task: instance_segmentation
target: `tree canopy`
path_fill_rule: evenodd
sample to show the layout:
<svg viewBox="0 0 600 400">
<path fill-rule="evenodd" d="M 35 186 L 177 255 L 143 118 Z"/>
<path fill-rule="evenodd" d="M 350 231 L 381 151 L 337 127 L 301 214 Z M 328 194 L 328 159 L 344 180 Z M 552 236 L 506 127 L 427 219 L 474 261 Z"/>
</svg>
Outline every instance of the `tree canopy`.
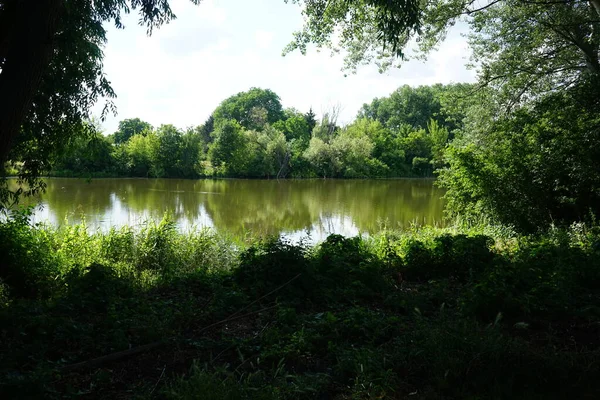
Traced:
<svg viewBox="0 0 600 400">
<path fill-rule="evenodd" d="M 121 28 L 121 14 L 136 10 L 148 32 L 174 18 L 166 0 L 106 0 L 97 2 L 53 0 L 0 0 L 0 161 L 10 160 L 35 191 L 38 175 L 52 168 L 70 169 L 74 160 L 86 158 L 86 169 L 144 176 L 321 176 L 334 177 L 431 175 L 434 169 L 441 169 L 441 183 L 447 187 L 450 214 L 485 212 L 498 221 L 526 231 L 550 222 L 568 223 L 596 213 L 595 194 L 599 192 L 598 158 L 593 149 L 598 147 L 598 88 L 600 84 L 600 0 L 491 0 L 482 4 L 473 0 L 291 0 L 301 6 L 306 23 L 285 51 L 306 51 L 309 44 L 345 52 L 347 69 L 374 62 L 382 70 L 395 66 L 412 56 L 424 57 L 441 43 L 451 27 L 458 23 L 469 26 L 468 40 L 473 53 L 471 64 L 478 72 L 478 83 L 399 88 L 396 92 L 363 106 L 356 121 L 344 128 L 337 125 L 334 111 L 317 122 L 314 114 L 284 109 L 278 96 L 268 89 L 253 88 L 225 99 L 203 125 L 184 131 L 165 124 L 156 130 L 138 119 L 123 121 L 113 138 L 116 146 L 98 137 L 94 123 L 86 123 L 90 107 L 101 98 L 108 98 L 105 111 L 111 111 L 114 93 L 102 69 L 102 47 L 106 41 L 103 23 L 112 20 Z M 112 162 L 98 163 L 99 154 L 110 154 Z M 6 204 L 10 194 L 1 189 L 0 203 Z"/>
<path fill-rule="evenodd" d="M 236 105 L 236 109 L 253 109 L 247 105 L 255 100 L 246 94 L 259 91 L 268 94 L 267 99 L 277 99 L 278 119 L 270 124 L 266 113 L 257 113 L 265 118 L 242 126 L 246 113 L 238 113 L 236 118 L 226 119 L 216 111 L 204 124 L 183 129 L 167 123 L 154 128 L 148 123 L 137 118 L 124 119 L 114 134 L 106 136 L 98 133 L 92 124 L 84 123 L 79 128 L 85 132 L 78 132 L 65 148 L 54 151 L 50 157 L 50 174 L 60 176 L 115 176 L 184 178 L 217 177 L 272 178 L 299 177 L 353 178 L 415 176 L 432 176 L 433 169 L 444 165 L 442 154 L 451 138 L 447 126 L 454 126 L 454 120 L 445 116 L 453 115 L 437 95 L 427 96 L 410 108 L 424 122 L 415 124 L 404 103 L 391 101 L 386 106 L 386 112 L 393 115 L 398 127 L 360 113 L 356 120 L 344 127 L 337 124 L 336 110 L 325 113 L 318 122 L 312 109 L 305 113 L 292 108 L 283 109 L 277 94 L 267 89 L 252 89 L 224 100 L 217 110 Z M 404 92 L 447 93 L 453 86 L 436 85 L 432 87 L 400 88 Z"/>
<path fill-rule="evenodd" d="M 470 28 L 468 38 L 473 54 L 472 64 L 477 68 L 481 84 L 500 88 L 509 106 L 553 90 L 570 87 L 590 75 L 600 75 L 599 53 L 600 37 L 600 0 L 546 0 L 532 1 L 510 0 L 493 0 L 483 3 L 472 0 L 443 0 L 429 2 L 364 0 L 294 0 L 302 5 L 306 23 L 287 48 L 288 52 L 296 49 L 305 52 L 309 43 L 337 51 L 346 50 L 346 68 L 353 69 L 364 63 L 375 63 L 382 69 L 397 66 L 411 54 L 424 57 L 441 43 L 451 27 L 458 23 L 467 24 Z M 417 43 L 414 49 L 406 48 L 412 39 Z"/>
<path fill-rule="evenodd" d="M 90 116 L 90 108 L 101 98 L 108 99 L 104 112 L 115 111 L 110 99 L 116 95 L 103 71 L 103 47 L 106 42 L 105 22 L 113 20 L 117 27 L 123 27 L 121 20 L 122 14 L 137 11 L 140 17 L 138 22 L 147 28 L 148 33 L 175 17 L 167 0 L 103 0 L 91 2 L 84 0 L 0 0 L 0 163 L 10 160 L 21 160 L 20 173 L 33 191 L 39 187 L 38 175 L 49 168 L 50 155 L 55 149 L 63 148 L 79 134 L 90 132 L 80 127 Z M 7 190 L 1 190 L 3 204 L 12 196 Z"/>
<path fill-rule="evenodd" d="M 147 122 L 143 121 L 138 118 L 133 118 L 131 119 L 127 119 L 120 121 L 118 125 L 118 129 L 113 135 L 114 142 L 117 144 L 123 143 L 129 140 L 132 136 L 136 134 L 140 134 L 144 132 L 152 130 L 152 126 Z"/>
<path fill-rule="evenodd" d="M 229 120 L 236 120 L 243 127 L 247 129 L 261 129 L 267 124 L 272 124 L 284 118 L 283 109 L 279 96 L 269 89 L 252 88 L 245 92 L 241 92 L 223 101 L 217 108 L 212 115 L 216 124 Z"/>
</svg>

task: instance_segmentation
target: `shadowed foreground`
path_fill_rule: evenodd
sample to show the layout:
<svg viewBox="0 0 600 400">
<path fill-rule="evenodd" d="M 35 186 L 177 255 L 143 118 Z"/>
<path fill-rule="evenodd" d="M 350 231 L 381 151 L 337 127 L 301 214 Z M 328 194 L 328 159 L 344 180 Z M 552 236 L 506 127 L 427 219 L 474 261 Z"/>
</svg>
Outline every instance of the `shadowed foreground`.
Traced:
<svg viewBox="0 0 600 400">
<path fill-rule="evenodd" d="M 336 399 L 389 398 L 393 399 L 502 398 L 598 398 L 600 394 L 599 308 L 600 238 L 596 229 L 579 228 L 532 237 L 518 237 L 488 228 L 461 231 L 451 228 L 400 233 L 384 232 L 371 239 L 331 237 L 317 247 L 309 247 L 277 241 L 238 245 L 208 230 L 181 235 L 168 220 L 134 231 L 128 228 L 90 235 L 83 225 L 57 229 L 29 225 L 24 214 L 0 225 L 0 253 L 4 255 L 0 299 L 0 394 L 2 398 L 219 399 Z"/>
</svg>

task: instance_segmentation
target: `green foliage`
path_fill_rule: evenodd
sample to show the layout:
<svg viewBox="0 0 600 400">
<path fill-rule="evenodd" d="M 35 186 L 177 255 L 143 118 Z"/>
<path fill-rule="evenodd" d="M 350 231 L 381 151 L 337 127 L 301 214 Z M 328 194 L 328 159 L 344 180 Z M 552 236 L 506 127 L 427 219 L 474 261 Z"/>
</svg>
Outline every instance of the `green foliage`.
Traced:
<svg viewBox="0 0 600 400">
<path fill-rule="evenodd" d="M 0 366 L 0 394 L 5 397 L 61 398 L 79 393 L 116 397 L 132 393 L 144 398 L 216 398 L 274 398 L 311 399 L 319 395 L 335 398 L 404 398 L 417 391 L 428 398 L 536 398 L 595 397 L 600 391 L 598 384 L 597 322 L 600 306 L 596 290 L 600 280 L 598 228 L 579 225 L 567 230 L 556 229 L 538 237 L 490 237 L 478 235 L 481 229 L 451 235 L 432 228 L 411 232 L 388 232 L 369 239 L 332 236 L 314 248 L 273 240 L 257 243 L 238 253 L 238 246 L 207 231 L 178 234 L 168 220 L 136 230 L 128 228 L 90 235 L 84 226 L 54 230 L 27 224 L 27 215 L 21 213 L 1 224 L 4 250 L 17 256 L 15 265 L 45 287 L 44 297 L 22 298 L 15 281 L 5 282 L 0 313 L 2 362 Z M 72 372 L 61 371 L 62 366 L 159 341 L 164 345 L 125 359 Z M 32 238 L 43 238 L 47 244 L 44 253 L 27 255 L 21 243 L 32 246 Z M 211 325 L 233 314 L 235 318 L 221 324 Z"/>
<path fill-rule="evenodd" d="M 6 290 L 11 296 L 34 298 L 49 296 L 56 287 L 56 277 L 62 272 L 58 266 L 58 261 L 52 249 L 52 240 L 43 230 L 33 229 L 28 223 L 33 211 L 27 210 L 12 213 L 10 218 L 7 222 L 0 224 L 0 252 L 2 256 L 0 267 L 0 278 L 4 295 Z"/>
<path fill-rule="evenodd" d="M 425 281 L 433 279 L 445 279 L 450 278 L 460 280 L 474 280 L 485 269 L 492 266 L 494 258 L 490 250 L 491 238 L 481 235 L 471 237 L 464 235 L 450 235 L 446 234 L 435 238 L 430 245 L 418 240 L 407 243 L 405 251 L 406 266 L 402 270 L 403 275 L 410 280 L 420 280 Z"/>
<path fill-rule="evenodd" d="M 283 132 L 287 141 L 295 140 L 307 143 L 310 138 L 312 130 L 316 124 L 313 114 L 313 117 L 302 114 L 296 110 L 293 109 L 289 109 L 284 111 L 285 118 L 273 123 L 273 127 Z"/>
<path fill-rule="evenodd" d="M 375 297 L 389 286 L 388 278 L 391 274 L 387 266 L 371 253 L 360 238 L 345 238 L 339 235 L 330 235 L 318 248 L 314 256 L 316 273 L 320 280 L 323 288 L 328 288 L 333 291 L 333 295 L 339 300 L 351 292 L 354 296 Z"/>
<path fill-rule="evenodd" d="M 105 137 L 99 133 L 95 133 L 90 137 L 75 137 L 54 163 L 53 167 L 55 171 L 75 171 L 79 174 L 106 173 L 108 174 L 113 173 L 116 166 L 112 154 L 113 150 L 111 142 Z"/>
<path fill-rule="evenodd" d="M 151 222 L 141 231 L 142 239 L 137 249 L 138 254 L 136 267 L 140 270 L 159 270 L 166 274 L 172 270 L 171 262 L 175 262 L 174 236 L 176 233 L 175 223 L 166 216 L 157 224 Z"/>
<path fill-rule="evenodd" d="M 473 64 L 479 66 L 480 83 L 503 89 L 502 101 L 512 105 L 533 99 L 539 94 L 570 87 L 574 83 L 585 80 L 587 76 L 600 74 L 597 48 L 599 44 L 598 32 L 600 8 L 595 0 L 591 2 L 564 2 L 548 11 L 546 2 L 523 3 L 518 1 L 504 0 L 483 6 L 458 0 L 423 3 L 414 1 L 404 2 L 388 2 L 375 0 L 335 1 L 301 2 L 306 18 L 302 30 L 294 35 L 294 41 L 286 48 L 288 52 L 297 49 L 305 53 L 309 43 L 339 51 L 346 50 L 345 67 L 354 71 L 360 64 L 375 63 L 381 71 L 402 62 L 409 43 L 417 43 L 412 50 L 419 56 L 426 56 L 444 40 L 449 29 L 458 21 L 469 25 L 469 42 L 473 51 Z"/>
<path fill-rule="evenodd" d="M 589 299 L 595 297 L 595 289 L 600 282 L 600 266 L 597 249 L 586 251 L 578 246 L 572 246 L 565 236 L 534 241 L 525 241 L 510 259 L 499 262 L 465 296 L 463 308 L 469 312 L 489 318 L 498 310 L 511 317 L 527 315 L 535 317 L 558 318 L 573 315 L 584 317 L 598 317 L 600 310 L 597 305 L 589 306 Z M 550 263 L 553 268 L 547 268 Z"/>
<path fill-rule="evenodd" d="M 289 298 L 301 298 L 310 297 L 307 293 L 315 290 L 312 273 L 310 269 L 309 261 L 306 256 L 306 249 L 300 246 L 295 246 L 279 240 L 270 240 L 261 245 L 253 246 L 240 254 L 240 264 L 233 274 L 234 278 L 238 284 L 246 288 L 257 297 L 261 297 L 293 279 L 292 283 L 286 286 L 286 291 L 277 295 Z"/>
<path fill-rule="evenodd" d="M 310 141 L 309 145 L 303 155 L 320 177 L 321 175 L 323 178 L 330 177 L 334 177 L 339 167 L 337 164 L 336 154 L 332 146 L 321 139 L 317 137 L 313 137 Z"/>
<path fill-rule="evenodd" d="M 446 129 L 453 131 L 461 126 L 465 110 L 460 108 L 469 100 L 464 97 L 475 87 L 471 84 L 451 84 L 447 85 L 435 84 L 430 86 L 411 87 L 407 85 L 402 86 L 393 92 L 388 97 L 376 98 L 369 104 L 364 104 L 358 114 L 358 118 L 367 118 L 378 121 L 391 131 L 398 132 L 404 125 L 408 125 L 415 129 L 425 129 L 432 119 Z"/>
<path fill-rule="evenodd" d="M 283 119 L 284 115 L 282 106 L 278 95 L 268 89 L 252 88 L 246 92 L 241 92 L 223 101 L 212 114 L 216 125 L 232 120 L 237 121 L 243 128 L 251 130 L 260 130 L 267 124 L 272 124 Z"/>
<path fill-rule="evenodd" d="M 377 0 L 353 1 L 328 1 L 320 0 L 303 3 L 298 0 L 292 1 L 303 5 L 303 14 L 307 17 L 301 31 L 295 33 L 293 42 L 288 45 L 284 52 L 298 50 L 305 54 L 308 44 L 313 43 L 320 47 L 328 47 L 335 51 L 341 48 L 348 50 L 349 55 L 346 59 L 346 67 L 354 67 L 358 64 L 375 60 L 379 63 L 382 59 L 400 57 L 404 57 L 404 47 L 410 38 L 420 30 L 420 3 L 414 1 L 400 2 L 392 2 Z M 340 43 L 333 44 L 334 31 Z"/>
<path fill-rule="evenodd" d="M 447 188 L 448 209 L 452 216 L 459 214 L 470 216 L 483 212 L 500 222 L 524 231 L 532 232 L 551 223 L 562 225 L 591 218 L 599 212 L 597 194 L 599 185 L 598 160 L 599 121 L 597 115 L 597 100 L 589 97 L 586 86 L 564 93 L 558 93 L 541 99 L 531 107 L 527 107 L 481 128 L 466 132 L 463 138 L 450 146 L 447 160 L 450 166 L 440 173 L 440 183 Z"/>
<path fill-rule="evenodd" d="M 434 85 L 430 87 L 402 88 L 403 93 L 430 93 L 430 99 L 411 106 L 411 112 L 427 123 L 427 130 L 412 128 L 409 122 L 416 118 L 405 111 L 406 102 L 389 101 L 384 108 L 375 105 L 385 103 L 386 99 L 374 99 L 373 110 L 386 108 L 400 127 L 395 130 L 385 126 L 386 122 L 366 105 L 361 115 L 368 115 L 343 128 L 336 124 L 338 109 L 325 113 L 319 122 L 311 109 L 306 115 L 294 109 L 283 110 L 276 94 L 268 90 L 252 89 L 225 100 L 203 125 L 181 130 L 170 124 L 162 125 L 156 129 L 138 118 L 127 119 L 120 122 L 118 131 L 106 137 L 100 134 L 93 122 L 81 125 L 79 134 L 72 136 L 63 149 L 53 151 L 50 176 L 111 177 L 121 176 L 144 177 L 195 178 L 207 176 L 265 178 L 307 177 L 348 178 L 413 176 L 431 176 L 434 168 L 444 166 L 443 153 L 451 136 L 447 127 L 462 123 L 463 114 L 444 110 L 458 107 L 456 102 L 447 99 L 455 99 L 460 87 Z M 19 197 L 3 190 L 3 205 Z M 6 167 L 18 170 L 23 166 L 17 159 Z M 425 104 L 435 98 L 435 107 Z"/>
<path fill-rule="evenodd" d="M 214 141 L 210 147 L 208 157 L 214 167 L 217 168 L 220 174 L 228 176 L 237 176 L 241 175 L 245 169 L 248 155 L 246 150 L 247 140 L 243 133 L 242 127 L 236 120 L 228 120 L 219 124 L 213 133 Z"/>
<path fill-rule="evenodd" d="M 139 134 L 145 135 L 144 134 L 153 130 L 153 127 L 148 123 L 137 118 L 131 119 L 126 119 L 119 122 L 118 129 L 113 135 L 114 143 L 117 144 L 121 144 L 126 142 L 133 136 Z"/>
<path fill-rule="evenodd" d="M 127 165 L 128 169 L 133 176 L 144 177 L 150 176 L 155 170 L 153 163 L 153 161 L 158 152 L 158 139 L 154 133 L 143 135 L 140 134 L 132 136 L 130 140 L 125 145 L 125 152 L 127 159 Z"/>
<path fill-rule="evenodd" d="M 70 141 L 78 137 L 85 137 L 81 128 L 90 117 L 90 109 L 101 99 L 107 99 L 102 115 L 115 110 L 112 100 L 115 94 L 103 69 L 104 53 L 102 49 L 106 42 L 106 22 L 112 21 L 122 29 L 121 14 L 138 11 L 140 24 L 146 27 L 149 33 L 155 28 L 171 20 L 174 16 L 167 0 L 160 0 L 148 2 L 111 0 L 93 3 L 82 1 L 67 4 L 48 2 L 39 5 L 39 12 L 50 6 L 54 12 L 43 15 L 37 15 L 25 5 L 11 0 L 1 0 L 0 5 L 0 23 L 3 27 L 2 34 L 0 85 L 4 88 L 16 88 L 26 95 L 17 97 L 12 93 L 6 92 L 11 108 L 3 107 L 2 121 L 17 121 L 12 131 L 2 129 L 1 140 L 8 145 L 2 147 L 1 162 L 8 160 L 20 163 L 19 176 L 26 181 L 31 190 L 44 189 L 38 178 L 51 167 L 51 162 L 56 153 L 60 154 Z M 6 184 L 0 186 L 0 199 L 3 205 L 7 204 Z M 7 85 L 6 80 L 21 80 L 15 85 Z M 23 58 L 21 48 L 28 48 L 27 56 Z"/>
</svg>

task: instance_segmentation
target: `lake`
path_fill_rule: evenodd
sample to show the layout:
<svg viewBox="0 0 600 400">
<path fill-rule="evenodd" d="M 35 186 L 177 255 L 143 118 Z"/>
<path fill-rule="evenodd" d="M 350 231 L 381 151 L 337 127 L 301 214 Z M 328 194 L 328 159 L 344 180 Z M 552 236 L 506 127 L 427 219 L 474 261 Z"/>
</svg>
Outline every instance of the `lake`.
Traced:
<svg viewBox="0 0 600 400">
<path fill-rule="evenodd" d="M 413 224 L 422 225 L 427 224 L 442 225 L 444 191 L 436 187 L 432 179 L 352 180 L 206 180 L 150 179 L 94 179 L 88 182 L 84 179 L 64 178 L 47 179 L 47 191 L 36 200 L 28 199 L 22 203 L 33 204 L 40 203 L 34 214 L 34 222 L 47 221 L 54 225 L 78 223 L 84 218 L 90 229 L 108 230 L 111 226 L 138 225 L 149 219 L 160 220 L 166 212 L 171 213 L 181 231 L 194 227 L 210 227 L 237 237 L 245 235 L 280 235 L 293 239 L 307 236 L 310 241 L 323 240 L 328 234 L 335 233 L 349 236 L 374 233 L 384 228 L 403 228 Z"/>
</svg>

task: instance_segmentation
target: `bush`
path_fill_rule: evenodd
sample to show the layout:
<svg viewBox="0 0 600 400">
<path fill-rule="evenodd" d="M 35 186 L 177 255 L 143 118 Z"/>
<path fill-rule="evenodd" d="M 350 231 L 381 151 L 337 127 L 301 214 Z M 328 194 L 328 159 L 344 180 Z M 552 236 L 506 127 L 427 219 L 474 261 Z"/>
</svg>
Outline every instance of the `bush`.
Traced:
<svg viewBox="0 0 600 400">
<path fill-rule="evenodd" d="M 485 113 L 472 115 L 470 119 L 476 121 L 485 118 L 484 129 L 476 123 L 458 139 L 452 142 L 446 155 L 449 166 L 441 170 L 439 184 L 448 189 L 446 196 L 448 210 L 452 216 L 463 215 L 479 217 L 483 212 L 501 224 L 514 226 L 518 230 L 525 233 L 534 233 L 552 224 L 566 226 L 579 221 L 591 221 L 600 211 L 600 176 L 599 172 L 600 148 L 600 122 L 597 96 L 586 95 L 582 99 L 581 90 L 593 93 L 598 82 L 592 82 L 588 87 L 577 87 L 540 97 L 534 104 L 489 122 L 489 118 Z"/>
<path fill-rule="evenodd" d="M 238 284 L 248 290 L 256 297 L 262 296 L 285 284 L 285 288 L 277 292 L 273 297 L 284 297 L 290 299 L 312 298 L 317 290 L 314 280 L 313 273 L 306 255 L 306 249 L 300 245 L 296 246 L 281 240 L 269 240 L 263 243 L 250 247 L 240 255 L 240 265 L 233 273 L 233 277 Z"/>
<path fill-rule="evenodd" d="M 55 255 L 52 241 L 45 231 L 38 229 L 30 224 L 31 210 L 24 210 L 20 212 L 14 212 L 6 222 L 0 224 L 0 252 L 1 256 L 0 265 L 0 279 L 14 297 L 36 298 L 50 296 L 59 285 L 60 280 L 55 279 L 63 272 Z"/>
<path fill-rule="evenodd" d="M 462 282 L 473 279 L 484 270 L 493 264 L 494 256 L 490 249 L 492 241 L 489 237 L 478 235 L 470 237 L 462 234 L 453 236 L 445 234 L 434 238 L 430 246 L 420 241 L 412 240 L 407 243 L 405 250 L 405 263 L 402 269 L 403 276 L 409 280 L 427 281 L 433 279 L 452 278 Z"/>
<path fill-rule="evenodd" d="M 392 278 L 392 272 L 386 263 L 374 255 L 363 240 L 359 237 L 351 238 L 346 238 L 340 235 L 330 235 L 317 249 L 314 255 L 315 273 L 324 295 L 339 301 L 348 295 L 363 297 L 378 297 L 388 288 Z"/>
<path fill-rule="evenodd" d="M 513 317 L 558 317 L 576 314 L 600 316 L 600 299 L 595 292 L 600 282 L 600 258 L 595 250 L 584 251 L 580 246 L 573 246 L 567 242 L 557 243 L 546 238 L 538 238 L 532 241 L 523 243 L 514 254 L 507 255 L 485 274 L 480 279 L 475 285 L 468 289 L 463 300 L 463 308 L 466 312 L 489 318 L 500 312 Z"/>
<path fill-rule="evenodd" d="M 175 254 L 174 241 L 177 234 L 175 222 L 171 220 L 167 215 L 157 224 L 152 222 L 144 227 L 141 233 L 141 240 L 138 244 L 137 251 L 137 266 L 138 270 L 150 270 L 159 271 L 163 273 L 168 273 L 174 270 L 174 266 L 178 261 Z"/>
</svg>

